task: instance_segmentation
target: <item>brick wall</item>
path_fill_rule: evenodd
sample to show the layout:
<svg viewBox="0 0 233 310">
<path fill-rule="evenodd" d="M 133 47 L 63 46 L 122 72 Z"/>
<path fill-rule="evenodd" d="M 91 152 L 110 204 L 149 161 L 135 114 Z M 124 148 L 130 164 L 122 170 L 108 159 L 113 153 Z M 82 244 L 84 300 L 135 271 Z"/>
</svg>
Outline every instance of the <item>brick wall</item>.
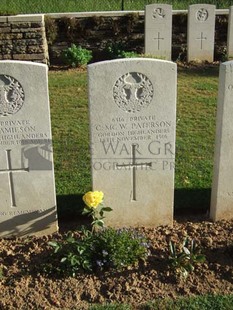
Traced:
<svg viewBox="0 0 233 310">
<path fill-rule="evenodd" d="M 48 63 L 48 49 L 45 31 L 44 15 L 18 15 L 14 16 L 0 16 L 0 60 L 20 60 L 24 61 L 26 60 L 38 62 L 43 63 Z"/>
</svg>

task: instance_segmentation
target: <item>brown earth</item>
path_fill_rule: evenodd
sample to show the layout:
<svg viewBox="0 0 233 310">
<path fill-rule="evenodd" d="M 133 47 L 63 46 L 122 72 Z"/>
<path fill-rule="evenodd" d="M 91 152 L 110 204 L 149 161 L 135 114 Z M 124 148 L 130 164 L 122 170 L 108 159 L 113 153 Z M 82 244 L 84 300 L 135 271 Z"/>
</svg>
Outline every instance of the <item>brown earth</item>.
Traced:
<svg viewBox="0 0 233 310">
<path fill-rule="evenodd" d="M 194 218 L 188 221 L 182 217 L 175 220 L 173 228 L 165 227 L 160 227 L 152 229 L 138 228 L 139 232 L 145 234 L 150 241 L 150 249 L 151 253 L 146 264 L 142 264 L 137 268 L 129 269 L 121 272 L 115 271 L 92 274 L 81 274 L 76 277 L 59 278 L 55 276 L 46 276 L 43 272 L 43 264 L 53 251 L 48 245 L 49 240 L 60 240 L 65 232 L 78 226 L 74 223 L 60 223 L 61 232 L 48 237 L 32 237 L 24 239 L 13 238 L 6 240 L 0 240 L 1 251 L 0 264 L 3 268 L 3 276 L 0 280 L 0 309 L 87 309 L 90 304 L 94 303 L 115 302 L 132 304 L 134 309 L 138 309 L 141 304 L 156 298 L 187 296 L 210 293 L 222 293 L 226 294 L 233 293 L 233 220 L 214 223 L 207 221 L 200 221 Z M 186 235 L 196 240 L 202 248 L 202 253 L 206 255 L 206 262 L 191 273 L 186 281 L 178 280 L 171 271 L 168 264 L 168 241 L 172 240 L 181 243 Z"/>
</svg>

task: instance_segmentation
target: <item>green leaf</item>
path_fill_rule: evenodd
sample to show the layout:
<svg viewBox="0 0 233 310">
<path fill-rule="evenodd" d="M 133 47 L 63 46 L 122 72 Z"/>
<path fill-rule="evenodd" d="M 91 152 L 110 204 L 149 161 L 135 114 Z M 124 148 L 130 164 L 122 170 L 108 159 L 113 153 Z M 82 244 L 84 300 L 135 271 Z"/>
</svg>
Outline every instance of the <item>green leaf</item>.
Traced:
<svg viewBox="0 0 233 310">
<path fill-rule="evenodd" d="M 49 244 L 49 245 L 53 247 L 58 247 L 59 245 L 57 242 L 53 241 L 47 243 Z"/>
<path fill-rule="evenodd" d="M 195 261 L 198 263 L 202 263 L 205 262 L 206 258 L 205 255 L 201 254 L 200 254 L 195 257 Z"/>
<path fill-rule="evenodd" d="M 176 249 L 174 244 L 171 240 L 169 243 L 170 251 L 173 257 L 177 256 L 176 255 Z"/>
<path fill-rule="evenodd" d="M 187 264 L 185 267 L 188 272 L 192 272 L 194 270 L 194 266 L 191 264 Z"/>
<path fill-rule="evenodd" d="M 109 212 L 113 210 L 112 208 L 108 207 L 104 207 L 103 206 L 102 211 L 107 212 Z"/>
<path fill-rule="evenodd" d="M 190 252 L 187 247 L 185 247 L 184 245 L 183 250 L 186 255 L 190 255 Z"/>
<path fill-rule="evenodd" d="M 61 259 L 61 263 L 64 263 L 67 259 L 68 258 L 64 257 Z"/>
</svg>

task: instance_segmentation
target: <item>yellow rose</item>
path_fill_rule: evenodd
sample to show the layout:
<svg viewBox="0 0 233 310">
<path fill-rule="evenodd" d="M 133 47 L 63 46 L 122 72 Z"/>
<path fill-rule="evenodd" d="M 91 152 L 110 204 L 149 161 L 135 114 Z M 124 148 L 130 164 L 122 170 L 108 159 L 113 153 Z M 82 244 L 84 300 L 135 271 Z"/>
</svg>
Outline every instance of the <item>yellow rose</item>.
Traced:
<svg viewBox="0 0 233 310">
<path fill-rule="evenodd" d="M 93 191 L 95 192 L 90 191 L 88 192 L 83 196 L 83 200 L 88 207 L 93 208 L 97 208 L 98 206 L 103 200 L 104 195 L 103 192 L 99 191 Z"/>
</svg>

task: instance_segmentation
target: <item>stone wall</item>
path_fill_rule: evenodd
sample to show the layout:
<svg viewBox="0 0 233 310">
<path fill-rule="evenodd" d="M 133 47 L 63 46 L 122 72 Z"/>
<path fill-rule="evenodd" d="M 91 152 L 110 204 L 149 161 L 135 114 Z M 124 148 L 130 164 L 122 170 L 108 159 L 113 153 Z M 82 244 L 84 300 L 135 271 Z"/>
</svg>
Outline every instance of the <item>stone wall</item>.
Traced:
<svg viewBox="0 0 233 310">
<path fill-rule="evenodd" d="M 25 60 L 52 64 L 50 65 L 62 64 L 61 52 L 73 43 L 93 51 L 93 60 L 98 61 L 108 59 L 105 50 L 109 43 L 119 44 L 125 51 L 134 51 L 138 53 L 144 53 L 144 11 L 136 12 L 107 12 L 73 13 L 48 14 L 44 15 L 28 15 L 4 16 L 0 17 L 0 59 L 17 60 Z M 172 40 L 172 60 L 178 60 L 185 61 L 187 48 L 187 11 L 173 11 Z M 228 10 L 216 10 L 216 17 L 215 46 L 215 60 L 224 60 L 226 48 Z"/>
<path fill-rule="evenodd" d="M 14 16 L 0 16 L 0 60 L 20 60 L 24 61 L 26 60 L 38 62 L 43 63 L 48 63 L 49 56 L 48 55 L 48 47 L 46 38 L 45 31 L 44 15 L 18 15 Z"/>
<path fill-rule="evenodd" d="M 144 52 L 144 12 L 114 12 L 108 12 L 88 13 L 60 14 L 52 14 L 48 17 L 47 37 L 49 45 L 50 64 L 62 64 L 61 52 L 73 43 L 82 47 L 92 50 L 93 54 L 93 61 L 99 61 L 108 59 L 105 50 L 109 43 L 119 44 L 125 51 L 133 51 L 140 54 Z M 187 11 L 183 12 L 179 11 L 173 11 L 172 28 L 172 61 L 183 61 L 187 61 Z M 226 54 L 227 36 L 228 10 L 216 10 L 215 42 L 214 55 L 216 61 L 225 60 Z M 53 37 L 51 41 L 49 37 L 51 33 Z M 51 31 L 48 31 L 51 26 Z"/>
</svg>

